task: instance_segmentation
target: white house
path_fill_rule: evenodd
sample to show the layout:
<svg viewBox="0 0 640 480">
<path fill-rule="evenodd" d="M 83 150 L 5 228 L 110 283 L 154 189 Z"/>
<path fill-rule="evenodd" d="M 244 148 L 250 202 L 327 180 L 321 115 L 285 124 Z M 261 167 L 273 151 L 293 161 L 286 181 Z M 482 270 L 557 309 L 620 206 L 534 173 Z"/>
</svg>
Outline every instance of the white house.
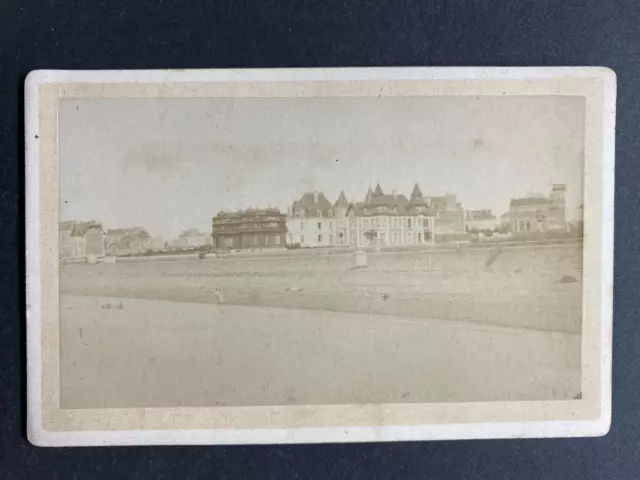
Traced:
<svg viewBox="0 0 640 480">
<path fill-rule="evenodd" d="M 337 244 L 338 229 L 335 206 L 322 193 L 315 191 L 303 195 L 299 201 L 295 201 L 289 209 L 287 217 L 287 244 L 304 247 L 325 247 Z"/>
</svg>

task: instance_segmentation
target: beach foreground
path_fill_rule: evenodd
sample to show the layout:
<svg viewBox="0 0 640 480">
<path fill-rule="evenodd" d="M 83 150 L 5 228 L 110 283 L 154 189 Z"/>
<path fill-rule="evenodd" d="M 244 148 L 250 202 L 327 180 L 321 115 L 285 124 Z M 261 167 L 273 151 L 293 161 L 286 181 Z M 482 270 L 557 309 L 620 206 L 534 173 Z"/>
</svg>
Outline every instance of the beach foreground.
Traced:
<svg viewBox="0 0 640 480">
<path fill-rule="evenodd" d="M 567 245 L 557 247 L 516 249 L 503 252 L 491 266 L 485 265 L 486 252 L 425 254 L 420 252 L 370 255 L 368 268 L 354 269 L 349 256 L 318 254 L 284 258 L 247 258 L 227 260 L 64 266 L 61 270 L 61 396 L 63 408 L 266 405 L 537 400 L 570 399 L 580 394 L 581 248 Z M 556 279 L 572 274 L 576 281 L 565 284 Z"/>
</svg>

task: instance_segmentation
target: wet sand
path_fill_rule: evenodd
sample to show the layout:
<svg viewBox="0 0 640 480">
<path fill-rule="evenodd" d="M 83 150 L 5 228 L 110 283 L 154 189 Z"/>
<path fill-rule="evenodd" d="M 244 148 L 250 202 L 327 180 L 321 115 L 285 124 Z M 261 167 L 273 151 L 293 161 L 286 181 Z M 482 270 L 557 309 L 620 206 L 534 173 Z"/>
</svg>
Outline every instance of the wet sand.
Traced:
<svg viewBox="0 0 640 480">
<path fill-rule="evenodd" d="M 66 408 L 87 408 L 317 404 L 488 401 L 569 399 L 580 393 L 580 335 L 490 326 L 446 320 L 431 320 L 360 314 L 341 314 L 323 311 L 201 304 L 64 295 L 61 299 L 62 326 L 61 363 L 61 407 Z"/>
</svg>

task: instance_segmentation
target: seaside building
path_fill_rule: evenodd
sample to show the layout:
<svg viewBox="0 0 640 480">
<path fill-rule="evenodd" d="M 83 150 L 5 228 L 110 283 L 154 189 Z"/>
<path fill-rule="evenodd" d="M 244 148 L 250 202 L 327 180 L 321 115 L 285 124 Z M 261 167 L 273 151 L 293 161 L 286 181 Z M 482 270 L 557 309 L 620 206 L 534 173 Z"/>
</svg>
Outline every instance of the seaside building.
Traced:
<svg viewBox="0 0 640 480">
<path fill-rule="evenodd" d="M 303 195 L 300 199 L 294 202 L 287 212 L 287 243 L 294 246 L 309 247 L 325 247 L 339 244 L 339 236 L 337 218 L 341 212 L 344 217 L 344 212 L 337 202 L 335 206 L 329 201 L 323 193 L 315 191 Z"/>
<path fill-rule="evenodd" d="M 566 232 L 568 228 L 566 219 L 565 204 L 566 186 L 563 184 L 554 184 L 548 197 L 533 195 L 525 197 L 511 199 L 509 211 L 504 220 L 509 229 L 512 233 L 535 233 L 558 232 Z"/>
<path fill-rule="evenodd" d="M 235 212 L 228 212 L 220 211 L 212 220 L 212 228 L 213 246 L 217 249 L 230 249 L 234 250 L 247 249 L 285 248 L 287 229 L 287 217 L 277 209 L 269 208 L 265 209 L 251 209 Z"/>
<path fill-rule="evenodd" d="M 350 245 L 365 246 L 378 244 L 384 246 L 418 245 L 431 243 L 435 240 L 434 234 L 436 210 L 432 206 L 430 199 L 424 197 L 418 185 L 416 184 L 409 199 L 405 196 L 394 192 L 385 195 L 379 183 L 374 190 L 369 189 L 363 202 L 354 202 L 350 204 L 347 210 L 348 237 L 350 241 Z"/>
</svg>

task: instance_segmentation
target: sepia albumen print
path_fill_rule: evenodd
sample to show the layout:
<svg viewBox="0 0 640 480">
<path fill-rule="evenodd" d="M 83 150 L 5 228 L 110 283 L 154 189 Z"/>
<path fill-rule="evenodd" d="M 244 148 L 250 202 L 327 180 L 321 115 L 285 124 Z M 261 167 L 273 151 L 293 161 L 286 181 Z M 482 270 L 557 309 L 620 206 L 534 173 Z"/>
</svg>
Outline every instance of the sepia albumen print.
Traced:
<svg viewBox="0 0 640 480">
<path fill-rule="evenodd" d="M 454 96 L 416 97 L 214 98 L 61 98 L 59 104 L 60 408 L 67 409 L 533 401 L 581 399 L 581 357 L 585 100 L 582 96 Z"/>
</svg>

